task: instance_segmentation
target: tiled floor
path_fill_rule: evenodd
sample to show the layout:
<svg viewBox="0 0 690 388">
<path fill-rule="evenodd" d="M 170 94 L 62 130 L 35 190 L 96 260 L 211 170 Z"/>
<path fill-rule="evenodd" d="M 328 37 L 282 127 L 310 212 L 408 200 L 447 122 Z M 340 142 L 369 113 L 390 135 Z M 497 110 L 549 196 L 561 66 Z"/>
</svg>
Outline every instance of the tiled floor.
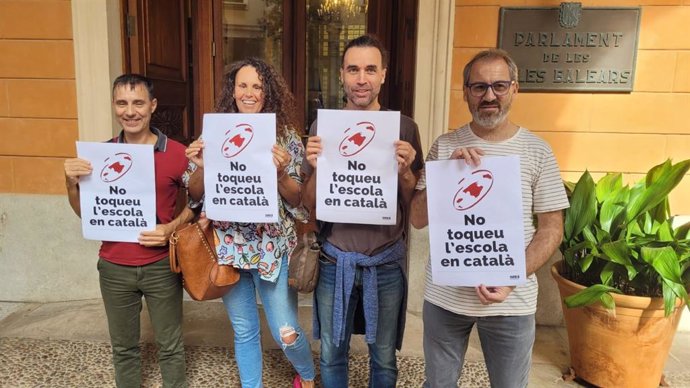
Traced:
<svg viewBox="0 0 690 388">
<path fill-rule="evenodd" d="M 110 364 L 110 351 L 104 313 L 100 299 L 76 302 L 33 304 L 0 303 L 0 387 L 91 387 L 112 386 L 112 368 Z M 238 387 L 236 366 L 232 356 L 230 326 L 221 303 L 213 302 L 191 302 L 185 302 L 185 341 L 187 352 L 187 373 L 191 387 Z M 565 329 L 539 326 L 537 330 L 530 381 L 530 387 L 581 387 L 573 382 L 563 382 L 560 372 L 569 366 Z M 399 387 L 420 387 L 423 380 L 423 363 L 421 341 L 422 326 L 419 317 L 409 314 L 405 343 L 399 358 L 400 375 Z M 667 381 L 674 387 L 690 387 L 690 333 L 677 333 L 666 368 Z M 288 387 L 293 371 L 270 338 L 265 335 L 265 383 L 267 387 Z M 477 336 L 473 334 L 461 387 L 486 387 L 488 383 Z M 160 382 L 148 319 L 144 317 L 142 339 L 145 343 L 143 350 L 145 387 L 159 387 Z M 365 388 L 368 370 L 365 344 L 358 338 L 352 346 L 350 387 Z M 303 328 L 310 328 L 310 307 L 303 307 L 300 311 Z M 316 355 L 318 342 L 314 341 L 312 345 Z"/>
</svg>

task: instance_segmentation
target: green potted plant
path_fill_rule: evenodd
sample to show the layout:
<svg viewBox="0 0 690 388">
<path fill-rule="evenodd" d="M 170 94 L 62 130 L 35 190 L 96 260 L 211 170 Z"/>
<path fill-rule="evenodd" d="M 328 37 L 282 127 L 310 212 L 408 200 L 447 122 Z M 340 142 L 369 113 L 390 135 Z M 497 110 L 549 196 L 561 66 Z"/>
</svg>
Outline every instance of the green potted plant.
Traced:
<svg viewBox="0 0 690 388">
<path fill-rule="evenodd" d="M 690 159 L 673 165 L 669 160 L 650 169 L 643 180 L 631 187 L 623 184 L 622 175 L 618 173 L 605 175 L 595 184 L 589 172 L 585 172 L 576 184 L 566 183 L 571 205 L 565 214 L 564 237 L 561 248 L 564 260 L 553 265 L 552 274 L 558 283 L 569 340 L 572 367 L 576 376 L 599 386 L 658 387 L 664 366 L 683 308 L 690 301 L 687 290 L 690 284 L 690 223 L 673 228 L 668 195 L 681 181 L 690 168 Z"/>
</svg>

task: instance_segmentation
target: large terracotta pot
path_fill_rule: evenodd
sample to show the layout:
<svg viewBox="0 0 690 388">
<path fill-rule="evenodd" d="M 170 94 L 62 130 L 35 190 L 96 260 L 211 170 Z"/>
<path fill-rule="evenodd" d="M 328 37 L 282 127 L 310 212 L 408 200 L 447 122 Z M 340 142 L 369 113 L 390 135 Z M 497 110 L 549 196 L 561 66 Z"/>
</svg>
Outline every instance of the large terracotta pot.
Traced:
<svg viewBox="0 0 690 388">
<path fill-rule="evenodd" d="M 568 334 L 571 362 L 576 376 L 600 387 L 658 387 L 671 344 L 684 308 L 679 300 L 675 312 L 668 317 L 664 317 L 663 299 L 612 294 L 616 305 L 615 316 L 611 316 L 601 305 L 597 304 L 579 308 L 569 308 L 563 303 L 563 299 L 585 288 L 560 276 L 561 261 L 552 266 L 551 272 L 558 285 L 561 297 L 563 312 Z"/>
</svg>

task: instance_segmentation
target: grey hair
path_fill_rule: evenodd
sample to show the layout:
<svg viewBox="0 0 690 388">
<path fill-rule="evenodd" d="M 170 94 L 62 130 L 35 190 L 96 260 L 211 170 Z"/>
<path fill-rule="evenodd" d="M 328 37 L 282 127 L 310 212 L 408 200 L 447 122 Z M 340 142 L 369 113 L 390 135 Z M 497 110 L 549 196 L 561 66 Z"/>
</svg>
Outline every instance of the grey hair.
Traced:
<svg viewBox="0 0 690 388">
<path fill-rule="evenodd" d="M 499 49 L 489 49 L 480 52 L 473 57 L 465 66 L 463 72 L 463 85 L 468 87 L 470 74 L 472 67 L 476 62 L 489 59 L 501 59 L 505 61 L 509 69 L 510 81 L 517 81 L 518 73 L 518 69 L 515 62 L 505 50 Z"/>
</svg>

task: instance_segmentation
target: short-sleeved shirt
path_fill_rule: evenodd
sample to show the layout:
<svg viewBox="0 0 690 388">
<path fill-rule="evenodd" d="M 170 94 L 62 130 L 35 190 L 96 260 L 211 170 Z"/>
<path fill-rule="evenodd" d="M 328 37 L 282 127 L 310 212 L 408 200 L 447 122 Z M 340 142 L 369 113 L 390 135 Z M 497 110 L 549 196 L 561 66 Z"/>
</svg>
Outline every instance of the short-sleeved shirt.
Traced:
<svg viewBox="0 0 690 388">
<path fill-rule="evenodd" d="M 152 132 L 157 135 L 157 140 L 154 146 L 154 156 L 156 203 L 156 223 L 165 224 L 170 222 L 174 219 L 178 190 L 184 186 L 182 178 L 188 163 L 185 153 L 186 147 L 180 143 L 170 139 L 156 128 L 151 128 Z M 102 241 L 99 256 L 105 260 L 116 264 L 130 266 L 140 266 L 149 264 L 164 258 L 168 255 L 168 247 L 146 247 L 137 243 L 125 242 L 116 242 Z M 124 131 L 119 136 L 111 140 L 111 142 L 124 143 Z M 154 230 L 157 225 L 151 225 L 150 230 Z"/>
<path fill-rule="evenodd" d="M 475 135 L 468 124 L 455 131 L 441 135 L 433 144 L 428 154 L 427 161 L 448 159 L 454 150 L 460 147 L 477 147 L 483 150 L 485 156 L 501 156 L 516 155 L 520 156 L 522 203 L 525 247 L 531 242 L 536 229 L 533 220 L 534 214 L 561 210 L 570 207 L 555 157 L 549 145 L 543 140 L 526 129 L 521 127 L 510 139 L 498 142 L 487 141 Z M 440 286 L 433 283 L 430 263 L 426 263 L 426 275 L 425 300 L 451 312 L 471 316 L 528 315 L 535 313 L 536 309 L 538 288 L 537 279 L 534 274 L 529 276 L 526 283 L 515 288 L 504 302 L 483 306 L 476 295 L 475 289 L 471 287 Z M 415 189 L 421 190 L 426 188 L 425 174 L 422 174 Z"/>
<path fill-rule="evenodd" d="M 407 223 L 409 209 L 402 201 L 398 190 L 397 224 L 393 225 L 378 225 L 343 223 L 333 223 L 327 240 L 342 251 L 363 253 L 371 256 L 387 248 L 403 237 Z M 423 155 L 418 128 L 415 122 L 410 118 L 401 114 L 399 139 L 410 143 L 416 152 L 416 157 L 411 166 L 411 170 L 416 173 L 424 167 Z M 313 170 L 310 164 L 305 160 L 302 170 L 305 176 L 310 176 Z M 316 120 L 310 127 L 310 135 L 317 135 Z"/>
</svg>

